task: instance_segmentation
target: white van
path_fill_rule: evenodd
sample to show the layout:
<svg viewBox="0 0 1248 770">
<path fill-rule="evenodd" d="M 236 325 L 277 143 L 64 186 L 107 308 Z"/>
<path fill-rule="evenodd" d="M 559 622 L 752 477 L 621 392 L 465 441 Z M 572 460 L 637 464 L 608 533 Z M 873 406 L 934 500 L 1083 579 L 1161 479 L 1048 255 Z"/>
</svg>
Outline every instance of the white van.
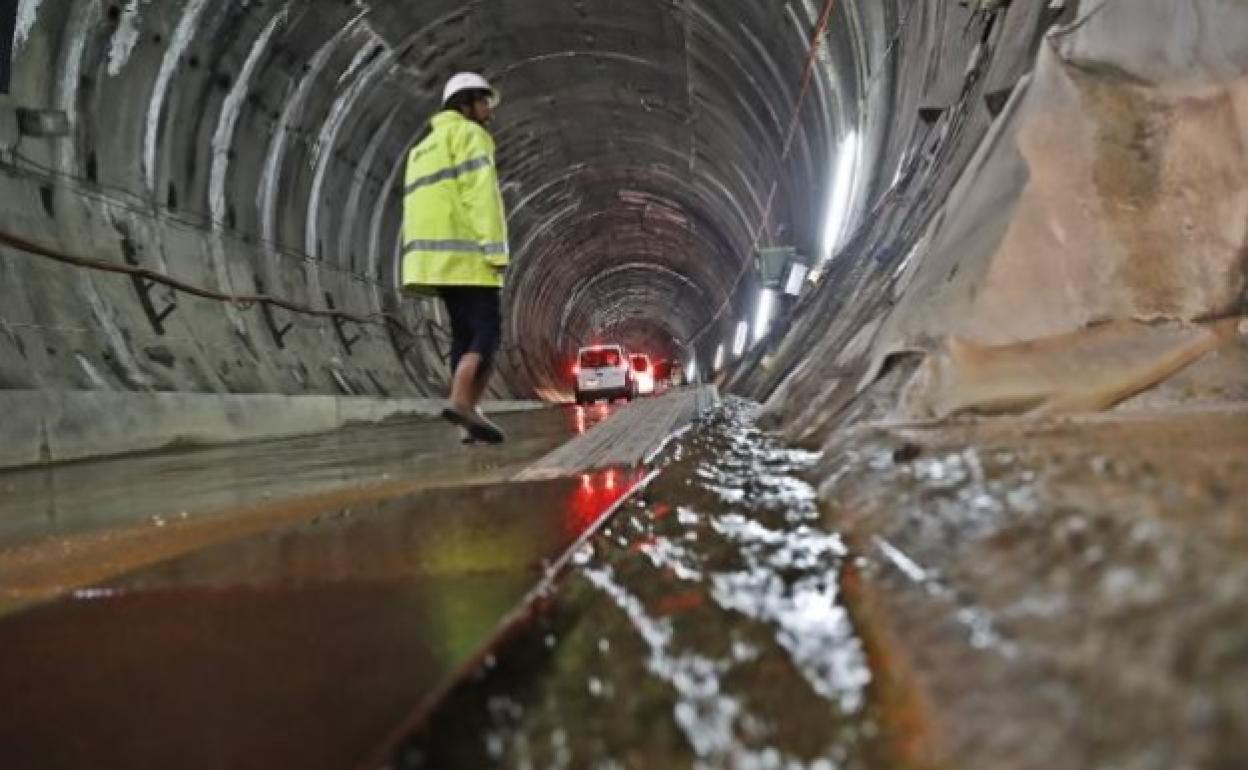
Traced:
<svg viewBox="0 0 1248 770">
<path fill-rule="evenodd" d="M 632 364 L 636 395 L 641 396 L 653 395 L 656 389 L 655 374 L 653 366 L 648 355 L 635 353 L 630 356 Z"/>
<path fill-rule="evenodd" d="M 598 399 L 612 400 L 619 398 L 630 400 L 636 395 L 629 357 L 620 345 L 596 345 L 580 349 L 574 370 L 576 375 L 575 396 L 577 404 L 591 403 Z"/>
</svg>

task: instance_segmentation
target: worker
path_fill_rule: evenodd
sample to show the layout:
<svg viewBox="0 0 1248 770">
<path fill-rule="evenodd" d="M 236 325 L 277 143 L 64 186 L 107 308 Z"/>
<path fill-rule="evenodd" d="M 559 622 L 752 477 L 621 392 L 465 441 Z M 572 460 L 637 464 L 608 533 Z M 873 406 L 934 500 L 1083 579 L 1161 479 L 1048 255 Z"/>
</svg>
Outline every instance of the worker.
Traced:
<svg viewBox="0 0 1248 770">
<path fill-rule="evenodd" d="M 441 416 L 465 430 L 465 438 L 498 444 L 506 439 L 502 430 L 483 415 L 479 405 L 488 384 L 501 337 L 501 291 L 509 258 L 506 218 L 495 163 L 495 142 L 486 129 L 499 102 L 499 92 L 477 73 L 459 73 L 448 80 L 443 93 L 442 110 L 431 119 L 427 135 L 408 153 L 403 204 L 402 284 L 408 292 L 440 295 L 450 319 L 452 335 L 450 396 Z"/>
</svg>

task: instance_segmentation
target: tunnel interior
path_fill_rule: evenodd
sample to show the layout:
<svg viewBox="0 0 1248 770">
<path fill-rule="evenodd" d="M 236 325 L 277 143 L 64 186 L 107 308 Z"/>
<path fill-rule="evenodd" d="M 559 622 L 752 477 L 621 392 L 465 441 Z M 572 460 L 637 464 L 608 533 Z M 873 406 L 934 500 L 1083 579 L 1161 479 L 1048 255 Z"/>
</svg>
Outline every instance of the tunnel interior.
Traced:
<svg viewBox="0 0 1248 770">
<path fill-rule="evenodd" d="M 141 268 L 229 296 L 274 296 L 309 309 L 390 315 L 384 323 L 356 323 L 269 306 L 198 298 L 129 276 L 96 272 L 15 253 L 3 256 L 6 327 L 0 346 L 0 379 L 6 387 L 195 392 L 375 395 L 436 395 L 445 383 L 446 322 L 436 302 L 404 297 L 395 288 L 402 161 L 437 108 L 443 82 L 457 70 L 481 70 L 505 95 L 493 127 L 514 253 L 505 294 L 505 346 L 494 394 L 559 399 L 569 392 L 568 366 L 578 345 L 607 340 L 683 364 L 708 358 L 758 302 L 757 246 L 788 245 L 809 256 L 823 252 L 840 139 L 862 128 L 871 94 L 885 99 L 916 13 L 901 2 L 715 2 L 655 0 L 623 4 L 605 0 L 457 2 L 91 2 L 22 0 L 17 9 L 10 104 L 58 123 L 48 131 L 21 132 L 11 145 L 2 218 L 9 233 L 66 254 Z M 863 161 L 889 141 L 879 135 L 850 149 L 852 168 L 883 168 Z M 871 185 L 865 169 L 840 207 L 857 212 Z"/>
<path fill-rule="evenodd" d="M 0 741 L 84 752 L 77 768 L 126 743 L 101 715 L 123 722 L 140 748 L 152 745 L 166 700 L 146 698 L 152 721 L 130 707 L 156 689 L 187 704 L 187 723 L 210 737 L 179 743 L 166 767 L 228 737 L 184 687 L 136 686 L 132 671 L 168 676 L 116 603 L 168 602 L 187 618 L 171 638 L 205 683 L 300 684 L 288 651 L 310 639 L 338 648 L 348 669 L 367 673 L 370 646 L 335 645 L 334 629 L 384 644 L 404 665 L 416 648 L 357 614 L 335 623 L 318 591 L 366 585 L 400 601 L 378 613 L 426 639 L 408 592 L 373 580 L 390 553 L 399 575 L 471 587 L 494 557 L 513 556 L 517 592 L 573 569 L 572 603 L 537 588 L 532 613 L 571 610 L 579 631 L 529 640 L 563 672 L 526 713 L 556 756 L 572 734 L 600 749 L 603 725 L 621 726 L 619 756 L 664 768 L 664 731 L 701 767 L 1248 767 L 1246 677 L 1248 486 L 1248 6 L 1242 0 L 19 0 L 0 8 L 12 66 L 0 75 L 0 625 L 28 646 L 4 659 L 26 699 L 16 716 L 68 727 L 36 733 L 0 719 Z M 453 72 L 483 72 L 504 98 L 493 126 L 513 254 L 503 295 L 504 345 L 484 408 L 515 438 L 501 447 L 469 446 L 445 420 L 449 324 L 442 302 L 398 290 L 403 169 Z M 250 638 L 191 624 L 198 606 L 143 575 L 195 580 L 178 553 L 240 577 L 240 593 L 280 605 L 293 589 L 312 626 L 287 625 L 290 644 L 228 653 L 249 673 L 223 677 L 184 641 L 250 646 Z M 618 408 L 566 407 L 577 346 L 615 341 L 705 380 Z M 516 599 L 489 603 L 435 589 L 437 609 L 489 627 Z M 104 631 L 25 632 L 69 606 L 105 620 Z M 317 703 L 342 711 L 342 694 L 375 695 L 317 664 Z M 613 623 L 618 700 L 590 709 Z M 823 737 L 888 741 L 896 752 L 858 763 Z M 801 750 L 802 761 L 746 746 L 775 729 Z M 334 732 L 319 723 L 308 731 L 265 729 L 328 761 L 306 738 Z M 220 700 L 230 720 L 269 700 L 251 693 Z M 73 711 L 74 696 L 119 696 L 125 707 Z M 498 662 L 490 656 L 444 661 L 474 679 Z M 847 684 L 873 701 L 828 712 Z M 233 591 L 213 584 L 202 593 L 234 616 Z M 480 540 L 429 539 L 471 522 Z M 569 720 L 546 717 L 567 683 Z M 85 724 L 108 734 L 95 746 L 73 741 Z M 250 571 L 271 563 L 279 583 L 250 583 Z M 269 640 L 276 614 L 259 611 L 254 628 Z M 535 521 L 559 538 L 525 537 Z"/>
<path fill-rule="evenodd" d="M 504 342 L 488 397 L 569 401 L 577 346 L 615 341 L 759 400 L 819 435 L 835 427 L 841 409 L 876 380 L 893 378 L 880 410 L 912 415 L 972 408 L 942 394 L 943 368 L 973 345 L 1016 345 L 1118 321 L 1124 346 L 1135 332 L 1161 341 L 1165 322 L 1185 328 L 1241 314 L 1246 294 L 1242 223 L 1242 14 L 1231 6 L 1151 3 L 1133 15 L 1116 3 L 902 0 L 640 0 L 280 2 L 22 0 L 12 7 L 12 68 L 0 101 L 0 390 L 22 403 L 12 463 L 95 455 L 147 429 L 146 448 L 182 434 L 153 415 L 153 396 L 361 397 L 391 401 L 445 396 L 450 324 L 440 302 L 398 290 L 403 162 L 438 108 L 443 83 L 459 70 L 483 72 L 504 95 L 493 125 L 513 256 L 503 294 Z M 774 254 L 807 271 L 790 288 L 766 261 Z M 1148 41 L 1155 24 L 1181 31 L 1157 51 Z M 100 439 L 79 428 L 103 421 L 113 427 Z M 227 428 L 246 421 L 206 405 Z"/>
</svg>

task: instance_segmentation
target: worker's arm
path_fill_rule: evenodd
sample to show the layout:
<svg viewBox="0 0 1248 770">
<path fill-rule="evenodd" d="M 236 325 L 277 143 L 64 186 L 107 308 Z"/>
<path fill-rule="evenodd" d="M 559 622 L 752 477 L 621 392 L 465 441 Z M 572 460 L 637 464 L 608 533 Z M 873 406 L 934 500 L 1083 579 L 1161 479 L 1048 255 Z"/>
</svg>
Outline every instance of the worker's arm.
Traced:
<svg viewBox="0 0 1248 770">
<path fill-rule="evenodd" d="M 504 268 L 509 262 L 509 253 L 506 217 L 494 159 L 494 143 L 486 131 L 472 124 L 460 132 L 455 153 L 457 162 L 471 168 L 458 176 L 459 188 L 467 222 L 474 232 L 488 262 L 498 268 Z"/>
</svg>

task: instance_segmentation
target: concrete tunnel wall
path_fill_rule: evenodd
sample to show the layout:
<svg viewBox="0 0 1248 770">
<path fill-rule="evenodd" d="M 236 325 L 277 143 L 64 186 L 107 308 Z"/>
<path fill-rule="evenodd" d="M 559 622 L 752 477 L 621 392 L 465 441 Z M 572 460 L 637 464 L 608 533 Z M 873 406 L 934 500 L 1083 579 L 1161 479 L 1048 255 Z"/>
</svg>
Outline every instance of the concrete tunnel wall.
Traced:
<svg viewBox="0 0 1248 770">
<path fill-rule="evenodd" d="M 311 308 L 392 313 L 401 324 L 342 324 L 269 306 L 223 303 L 146 285 L 128 276 L 86 270 L 5 248 L 0 259 L 4 335 L 0 335 L 0 388 L 244 394 L 437 395 L 445 383 L 445 324 L 436 303 L 402 299 L 395 289 L 401 166 L 452 71 L 479 68 L 498 83 L 507 97 L 496 127 L 515 263 L 506 295 L 508 343 L 495 395 L 558 397 L 567 391 L 566 365 L 578 342 L 615 337 L 660 355 L 688 356 L 686 344 L 720 315 L 725 327 L 753 303 L 752 245 L 775 231 L 807 253 L 818 251 L 835 138 L 863 118 L 865 83 L 884 94 L 899 60 L 900 2 L 520 2 L 258 2 L 20 0 L 15 34 L 13 80 L 6 111 L 50 111 L 64 130 L 20 131 L 6 145 L 0 225 L 6 233 L 67 254 L 144 268 L 227 295 L 274 295 Z M 908 11 L 910 22 L 945 18 L 944 2 Z M 823 46 L 806 64 L 823 11 L 830 12 Z M 912 34 L 909 46 L 935 42 Z"/>
<path fill-rule="evenodd" d="M 1158 0 L 1112 1 L 1053 11 L 1038 4 L 1014 4 L 989 34 L 953 100 L 945 103 L 919 156 L 896 180 L 786 324 L 785 333 L 757 348 L 727 375 L 730 386 L 766 398 L 769 417 L 793 440 L 821 447 L 839 430 L 867 419 L 907 423 L 972 414 L 1066 414 L 1114 409 L 1134 412 L 1241 404 L 1248 399 L 1248 185 L 1248 11 L 1242 3 Z M 1044 32 L 1034 62 L 992 52 L 1018 49 L 1040 29 Z"/>
<path fill-rule="evenodd" d="M 500 85 L 506 97 L 495 128 L 515 261 L 505 295 L 507 341 L 493 395 L 558 399 L 568 392 L 567 364 L 578 343 L 603 337 L 706 366 L 742 320 L 752 319 L 759 286 L 751 261 L 757 245 L 787 245 L 819 258 L 829 254 L 828 205 L 846 135 L 855 136 L 844 241 L 794 315 L 777 322 L 772 340 L 725 373 L 737 390 L 777 402 L 840 403 L 899 352 L 934 349 L 948 323 L 877 340 L 884 306 L 931 307 L 936 293 L 903 295 L 896 278 L 965 255 L 932 249 L 953 200 L 989 221 L 969 228 L 986 244 L 1003 235 L 1026 169 L 1008 174 L 997 198 L 967 196 L 988 147 L 1007 124 L 1054 23 L 1081 27 L 1107 3 L 1082 11 L 1079 3 L 956 4 L 942 0 L 615 3 L 605 0 L 456 2 L 258 2 L 21 0 L 17 7 L 13 80 L 3 112 L 0 231 L 11 238 L 0 257 L 0 389 L 76 394 L 79 424 L 91 422 L 90 393 L 218 395 L 251 394 L 398 398 L 441 395 L 445 381 L 446 326 L 436 302 L 403 298 L 395 289 L 401 166 L 452 71 L 479 68 Z M 259 303 L 215 302 L 124 275 L 66 265 L 12 246 L 14 237 L 66 254 L 148 270 L 226 295 L 273 295 L 311 309 L 391 315 L 385 323 L 342 322 Z M 1167 22 L 1151 3 L 1139 34 Z"/>
</svg>

